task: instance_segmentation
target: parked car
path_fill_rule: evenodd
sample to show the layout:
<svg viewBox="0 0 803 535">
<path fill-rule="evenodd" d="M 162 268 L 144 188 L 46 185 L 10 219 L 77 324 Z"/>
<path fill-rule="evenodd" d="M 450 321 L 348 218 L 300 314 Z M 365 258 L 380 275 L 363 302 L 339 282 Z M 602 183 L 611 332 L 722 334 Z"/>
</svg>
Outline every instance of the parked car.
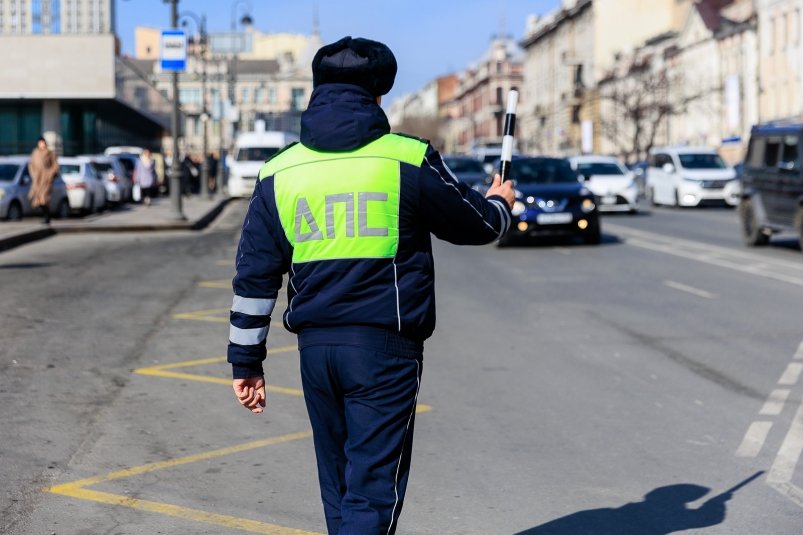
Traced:
<svg viewBox="0 0 803 535">
<path fill-rule="evenodd" d="M 59 157 L 60 173 L 66 185 L 71 209 L 85 214 L 104 210 L 107 203 L 106 189 L 102 180 L 93 167 L 89 158 L 83 157 Z"/>
<path fill-rule="evenodd" d="M 248 197 L 253 193 L 260 169 L 265 162 L 289 143 L 298 141 L 298 137 L 292 133 L 277 131 L 263 131 L 245 132 L 238 135 L 232 156 L 227 157 L 227 165 L 229 169 L 228 192 L 231 197 Z"/>
<path fill-rule="evenodd" d="M 647 197 L 654 205 L 658 204 L 674 206 L 697 206 L 705 204 L 725 204 L 736 207 L 740 197 L 740 189 L 735 170 L 727 165 L 713 149 L 686 147 L 668 147 L 651 150 L 647 175 Z"/>
<path fill-rule="evenodd" d="M 484 168 L 483 163 L 469 156 L 455 155 L 445 155 L 442 159 L 448 168 L 457 179 L 471 187 L 481 184 L 488 176 Z"/>
<path fill-rule="evenodd" d="M 95 171 L 102 180 L 106 190 L 107 196 L 107 200 L 112 203 L 121 203 L 129 201 L 132 197 L 133 183 L 120 159 L 109 156 L 98 155 L 86 156 L 90 161 Z"/>
<path fill-rule="evenodd" d="M 798 235 L 803 250 L 803 171 L 801 167 L 801 154 L 803 150 L 803 123 L 773 124 L 753 126 L 742 177 L 742 195 L 739 206 L 739 215 L 745 244 L 752 246 L 767 245 L 772 234 L 783 231 L 795 231 Z"/>
<path fill-rule="evenodd" d="M 591 190 L 597 198 L 597 203 L 600 211 L 611 211 L 637 213 L 639 209 L 639 197 L 638 186 L 633 173 L 628 170 L 618 159 L 606 156 L 586 155 L 571 158 L 570 163 L 587 188 Z"/>
<path fill-rule="evenodd" d="M 500 246 L 527 239 L 545 236 L 557 236 L 576 237 L 588 244 L 599 244 L 601 240 L 601 230 L 598 207 L 594 194 L 579 181 L 568 160 L 548 157 L 514 157 L 509 177 L 514 181 L 516 192 L 516 200 L 512 211 L 513 221 L 510 229 L 499 242 Z"/>
<path fill-rule="evenodd" d="M 29 157 L 25 156 L 16 156 L 14 157 L 0 157 L 0 219 L 19 220 L 25 216 L 33 214 L 37 211 L 32 208 L 28 195 L 31 186 L 32 180 L 28 170 Z M 67 218 L 70 214 L 70 208 L 65 184 L 61 177 L 56 177 L 53 188 L 50 205 L 51 214 L 58 218 Z"/>
</svg>

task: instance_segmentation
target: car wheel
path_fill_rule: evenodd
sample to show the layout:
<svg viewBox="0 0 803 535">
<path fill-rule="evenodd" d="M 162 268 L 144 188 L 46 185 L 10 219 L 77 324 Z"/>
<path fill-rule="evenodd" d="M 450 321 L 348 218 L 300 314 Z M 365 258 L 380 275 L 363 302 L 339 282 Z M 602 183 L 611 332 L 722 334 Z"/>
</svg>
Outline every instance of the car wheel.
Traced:
<svg viewBox="0 0 803 535">
<path fill-rule="evenodd" d="M 598 245 L 602 242 L 601 228 L 598 220 L 591 223 L 587 229 L 583 232 L 582 237 L 583 242 L 588 245 Z"/>
<path fill-rule="evenodd" d="M 58 205 L 56 213 L 56 217 L 59 219 L 68 219 L 71 214 L 71 210 L 68 199 L 64 198 Z"/>
<path fill-rule="evenodd" d="M 646 194 L 648 200 L 651 206 L 655 207 L 659 205 L 658 204 L 655 199 L 655 194 L 654 187 L 650 187 L 652 188 L 649 188 Z"/>
<path fill-rule="evenodd" d="M 95 200 L 94 195 L 90 195 L 89 199 L 88 208 L 85 208 L 82 210 L 84 215 L 90 215 L 93 211 L 95 204 Z"/>
<path fill-rule="evenodd" d="M 11 221 L 18 221 L 22 220 L 23 216 L 23 212 L 21 204 L 17 201 L 12 201 L 8 209 L 7 215 L 7 219 Z"/>
<path fill-rule="evenodd" d="M 751 199 L 743 199 L 739 206 L 739 216 L 741 224 L 744 243 L 748 246 L 754 247 L 757 246 L 766 246 L 769 242 L 769 235 L 764 232 L 758 221 L 753 204 Z"/>
</svg>

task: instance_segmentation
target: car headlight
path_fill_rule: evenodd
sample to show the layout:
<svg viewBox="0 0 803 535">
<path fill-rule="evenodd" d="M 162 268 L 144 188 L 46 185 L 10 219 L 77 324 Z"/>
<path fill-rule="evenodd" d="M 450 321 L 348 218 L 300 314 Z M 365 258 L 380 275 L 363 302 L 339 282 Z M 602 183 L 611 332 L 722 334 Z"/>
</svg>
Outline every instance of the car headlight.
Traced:
<svg viewBox="0 0 803 535">
<path fill-rule="evenodd" d="M 513 206 L 511 213 L 514 216 L 518 216 L 524 213 L 526 209 L 526 205 L 522 202 L 520 201 L 516 201 Z"/>
<path fill-rule="evenodd" d="M 6 194 L 5 189 L 0 189 L 0 200 L 2 200 Z"/>
<path fill-rule="evenodd" d="M 587 198 L 583 200 L 581 204 L 581 208 L 584 213 L 589 213 L 594 210 L 596 206 L 594 202 L 591 199 Z"/>
</svg>

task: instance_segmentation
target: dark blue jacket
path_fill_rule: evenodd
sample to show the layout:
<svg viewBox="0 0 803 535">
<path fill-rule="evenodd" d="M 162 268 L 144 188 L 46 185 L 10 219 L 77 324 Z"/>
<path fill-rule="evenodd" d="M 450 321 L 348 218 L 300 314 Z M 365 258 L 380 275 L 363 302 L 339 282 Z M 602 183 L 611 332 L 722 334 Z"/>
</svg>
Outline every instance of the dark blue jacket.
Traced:
<svg viewBox="0 0 803 535">
<path fill-rule="evenodd" d="M 232 364 L 235 379 L 261 375 L 270 318 L 285 274 L 289 273 L 288 304 L 283 317 L 285 328 L 297 333 L 309 327 L 364 326 L 392 330 L 416 341 L 422 341 L 431 335 L 435 326 L 434 270 L 430 234 L 455 244 L 486 244 L 498 239 L 507 231 L 511 221 L 508 207 L 501 197 L 486 198 L 456 179 L 443 162 L 439 153 L 427 143 L 424 159 L 418 166 L 400 161 L 399 243 L 396 258 L 333 260 L 293 263 L 293 249 L 284 232 L 276 204 L 273 176 L 260 176 L 249 205 L 237 253 L 228 360 Z M 315 151 L 336 154 L 356 150 L 389 133 L 390 128 L 384 112 L 369 93 L 360 87 L 346 84 L 327 84 L 317 87 L 302 118 L 301 144 Z"/>
</svg>

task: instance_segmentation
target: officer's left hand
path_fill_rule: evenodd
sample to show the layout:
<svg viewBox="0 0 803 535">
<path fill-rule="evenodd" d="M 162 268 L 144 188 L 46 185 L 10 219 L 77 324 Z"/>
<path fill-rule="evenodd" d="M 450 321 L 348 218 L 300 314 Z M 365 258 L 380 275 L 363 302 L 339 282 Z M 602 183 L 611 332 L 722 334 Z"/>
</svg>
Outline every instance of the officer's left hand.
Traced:
<svg viewBox="0 0 803 535">
<path fill-rule="evenodd" d="M 265 382 L 263 376 L 250 378 L 233 380 L 233 388 L 236 396 L 241 404 L 254 413 L 261 413 L 266 404 Z"/>
</svg>

